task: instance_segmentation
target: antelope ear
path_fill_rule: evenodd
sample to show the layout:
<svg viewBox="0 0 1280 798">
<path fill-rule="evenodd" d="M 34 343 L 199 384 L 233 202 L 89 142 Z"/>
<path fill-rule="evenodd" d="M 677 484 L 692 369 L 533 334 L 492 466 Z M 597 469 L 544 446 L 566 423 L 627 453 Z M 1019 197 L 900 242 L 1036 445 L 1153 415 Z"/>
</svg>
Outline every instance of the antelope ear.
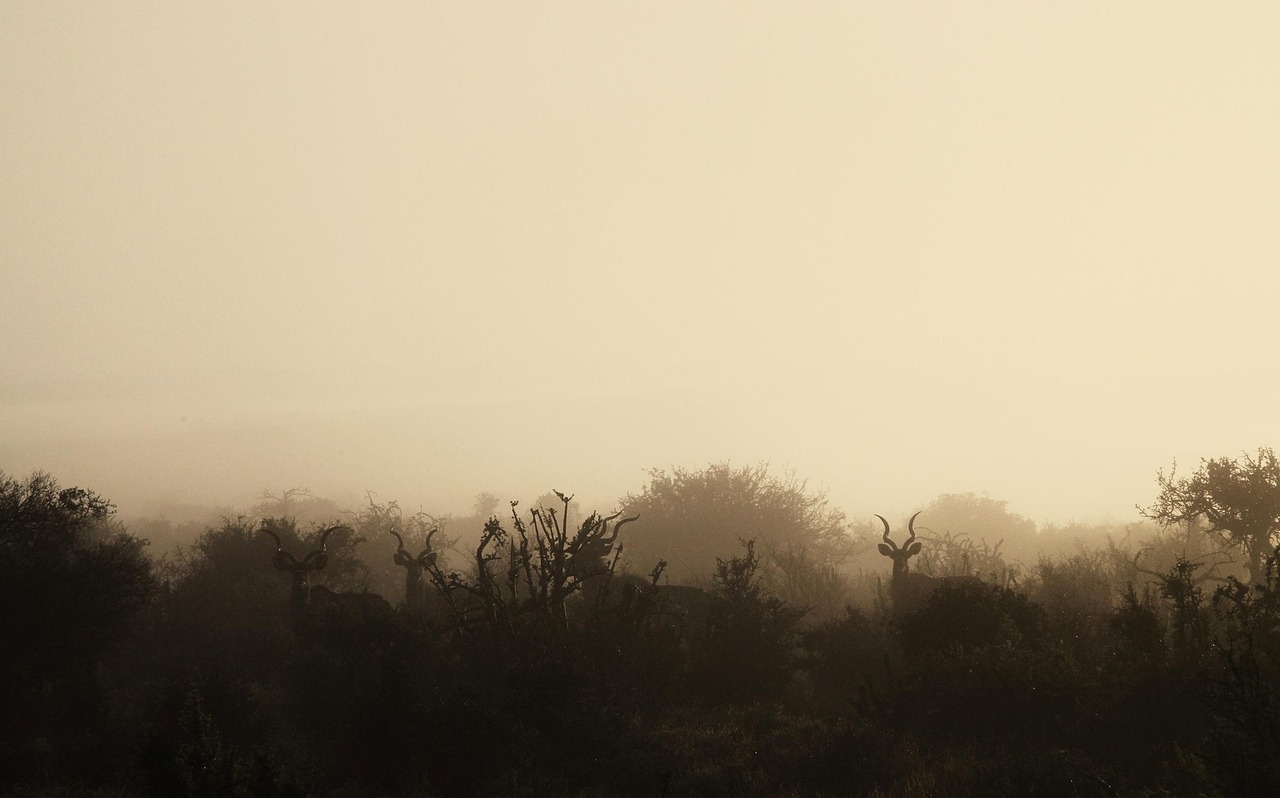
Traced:
<svg viewBox="0 0 1280 798">
<path fill-rule="evenodd" d="M 409 555 L 401 551 L 397 551 L 394 555 L 394 563 L 403 567 L 410 567 L 413 562 Z"/>
<path fill-rule="evenodd" d="M 921 542 L 916 542 L 907 548 L 907 557 L 918 555 L 921 550 Z"/>
<path fill-rule="evenodd" d="M 878 551 L 883 555 L 892 557 L 894 553 L 890 546 L 884 543 L 880 543 L 878 546 Z"/>
<path fill-rule="evenodd" d="M 273 564 L 277 570 L 284 571 L 290 571 L 297 563 L 296 558 L 287 552 L 281 551 L 277 551 L 272 559 Z"/>
<path fill-rule="evenodd" d="M 308 556 L 304 562 L 308 569 L 318 571 L 323 569 L 327 564 L 329 558 L 327 554 L 323 552 L 319 552 Z"/>
<path fill-rule="evenodd" d="M 425 567 L 430 567 L 434 565 L 438 556 L 438 552 L 425 552 L 419 557 L 419 562 Z"/>
</svg>

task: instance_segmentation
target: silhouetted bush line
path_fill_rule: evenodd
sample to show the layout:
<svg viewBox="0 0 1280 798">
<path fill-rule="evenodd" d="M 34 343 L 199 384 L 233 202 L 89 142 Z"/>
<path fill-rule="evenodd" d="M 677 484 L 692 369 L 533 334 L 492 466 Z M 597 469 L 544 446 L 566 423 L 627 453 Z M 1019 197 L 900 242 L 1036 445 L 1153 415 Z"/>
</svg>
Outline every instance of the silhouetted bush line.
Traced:
<svg viewBox="0 0 1280 798">
<path fill-rule="evenodd" d="M 276 547 L 306 552 L 323 539 L 284 518 L 228 521 L 205 534 L 163 574 L 144 557 L 143 544 L 112 523 L 110 504 L 40 473 L 23 482 L 0 475 L 0 587 L 8 609 L 0 629 L 0 794 L 23 796 L 345 796 L 564 795 L 771 796 L 780 795 L 957 796 L 1280 795 L 1280 592 L 1274 555 L 1253 585 L 1231 579 L 1211 593 L 1189 562 L 1177 559 L 1149 588 L 1131 584 L 1104 601 L 1108 558 L 1084 556 L 1041 565 L 1026 592 L 977 581 L 942 586 L 916 612 L 896 613 L 886 604 L 815 622 L 771 593 L 754 543 L 718 562 L 707 592 L 662 586 L 660 565 L 648 579 L 616 573 L 616 519 L 591 516 L 575 529 L 556 513 L 491 521 L 465 570 L 449 571 L 423 558 L 435 600 L 386 595 L 396 609 L 337 604 L 291 610 L 291 579 L 270 565 Z M 340 585 L 358 592 L 360 574 L 389 573 L 411 589 L 398 572 L 354 557 L 358 534 L 332 532 L 325 543 Z M 362 528 L 409 534 L 399 515 L 383 513 Z M 788 568 L 829 567 L 792 556 Z M 388 559 L 405 546 L 382 541 Z"/>
</svg>

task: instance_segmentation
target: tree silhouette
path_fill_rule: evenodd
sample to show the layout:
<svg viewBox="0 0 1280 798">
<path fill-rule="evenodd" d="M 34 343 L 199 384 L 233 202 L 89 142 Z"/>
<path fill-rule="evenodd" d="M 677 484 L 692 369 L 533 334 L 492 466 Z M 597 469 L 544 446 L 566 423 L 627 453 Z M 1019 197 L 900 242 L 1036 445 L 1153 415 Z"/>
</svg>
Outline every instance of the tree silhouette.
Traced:
<svg viewBox="0 0 1280 798">
<path fill-rule="evenodd" d="M 764 551 L 785 551 L 788 546 L 801 546 L 823 563 L 841 559 L 851 545 L 843 512 L 828 505 L 825 494 L 808 490 L 805 482 L 788 473 L 781 477 L 769 475 L 767 464 L 735 468 L 722 462 L 697 471 L 675 468 L 669 473 L 658 468 L 650 471 L 651 482 L 638 494 L 630 494 L 619 501 L 627 514 L 642 517 L 623 542 L 628 561 L 645 572 L 658 560 L 669 561 L 668 573 L 682 580 L 704 579 L 712 573 L 718 559 L 737 549 L 741 539 L 757 540 Z"/>
<path fill-rule="evenodd" d="M 156 585 L 141 542 L 112 522 L 113 504 L 84 488 L 61 488 L 49 474 L 37 472 L 23 482 L 0 472 L 0 603 L 4 608 L 0 621 L 0 715 L 0 772 L 19 776 L 24 769 L 73 768 L 83 770 L 94 766 L 95 707 L 103 697 L 96 666 L 151 597 Z"/>
<path fill-rule="evenodd" d="M 1253 581 L 1263 579 L 1267 557 L 1274 551 L 1276 534 L 1280 527 L 1280 460 L 1271 448 L 1260 446 L 1255 456 L 1246 453 L 1237 459 L 1224 457 L 1201 461 L 1200 469 L 1188 477 L 1177 478 L 1176 462 L 1167 475 L 1161 470 L 1156 479 L 1160 490 L 1154 505 L 1138 508 L 1145 516 L 1164 524 L 1187 523 L 1203 517 L 1208 524 L 1207 532 L 1221 536 L 1226 542 L 1244 550 Z"/>
</svg>

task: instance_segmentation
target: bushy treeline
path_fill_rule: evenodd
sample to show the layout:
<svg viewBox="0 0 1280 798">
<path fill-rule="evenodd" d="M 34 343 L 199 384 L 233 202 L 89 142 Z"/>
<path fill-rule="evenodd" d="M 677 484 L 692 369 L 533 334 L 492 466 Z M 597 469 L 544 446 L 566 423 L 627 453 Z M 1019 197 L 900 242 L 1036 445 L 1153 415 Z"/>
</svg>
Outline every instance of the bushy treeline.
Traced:
<svg viewBox="0 0 1280 798">
<path fill-rule="evenodd" d="M 408 606 L 387 562 L 361 561 L 358 547 L 377 536 L 378 559 L 392 560 L 399 544 L 424 540 L 433 518 L 406 519 L 383 504 L 341 526 L 304 528 L 289 516 L 228 520 L 204 531 L 183 556 L 160 568 L 118 523 L 105 499 L 38 474 L 24 481 L 0 475 L 0 587 L 8 601 L 1 632 L 0 793 L 20 795 L 221 796 L 685 795 L 1059 796 L 1280 794 L 1280 586 L 1273 556 L 1261 579 L 1204 579 L 1209 567 L 1174 548 L 1096 551 L 1041 562 L 1014 580 L 991 547 L 937 546 L 937 566 L 952 558 L 1007 577 L 940 588 L 916 611 L 902 614 L 884 599 L 827 618 L 779 595 L 830 594 L 831 562 L 794 548 L 763 552 L 748 539 L 717 557 L 704 590 L 667 585 L 660 562 L 648 573 L 625 573 L 607 546 L 625 518 L 590 516 L 570 524 L 568 503 L 491 517 L 450 563 L 424 557 L 424 584 L 438 600 Z M 276 552 L 324 552 L 327 583 L 353 597 L 375 581 L 394 609 L 369 602 L 311 604 L 299 614 L 289 575 L 272 564 Z"/>
</svg>

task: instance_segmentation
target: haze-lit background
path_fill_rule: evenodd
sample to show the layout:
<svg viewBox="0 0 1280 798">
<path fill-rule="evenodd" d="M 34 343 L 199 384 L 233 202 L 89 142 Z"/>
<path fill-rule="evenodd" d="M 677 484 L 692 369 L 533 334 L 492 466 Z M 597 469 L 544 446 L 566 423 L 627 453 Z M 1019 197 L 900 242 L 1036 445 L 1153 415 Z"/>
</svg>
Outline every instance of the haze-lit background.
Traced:
<svg viewBox="0 0 1280 798">
<path fill-rule="evenodd" d="M 148 502 L 248 502 L 265 490 L 304 485 L 321 495 L 377 495 L 441 510 L 464 510 L 478 491 L 528 497 L 556 487 L 605 505 L 646 483 L 646 468 L 764 461 L 793 470 L 852 514 L 907 512 L 943 492 L 984 492 L 1037 521 L 1130 517 L 1154 497 L 1156 469 L 1275 444 L 1277 433 L 1280 164 L 1280 11 L 1274 4 L 1110 3 L 570 3 L 290 4 L 60 3 L 5 0 L 0 18 L 0 468 L 19 477 L 38 468 L 106 495 L 127 511 Z"/>
</svg>

